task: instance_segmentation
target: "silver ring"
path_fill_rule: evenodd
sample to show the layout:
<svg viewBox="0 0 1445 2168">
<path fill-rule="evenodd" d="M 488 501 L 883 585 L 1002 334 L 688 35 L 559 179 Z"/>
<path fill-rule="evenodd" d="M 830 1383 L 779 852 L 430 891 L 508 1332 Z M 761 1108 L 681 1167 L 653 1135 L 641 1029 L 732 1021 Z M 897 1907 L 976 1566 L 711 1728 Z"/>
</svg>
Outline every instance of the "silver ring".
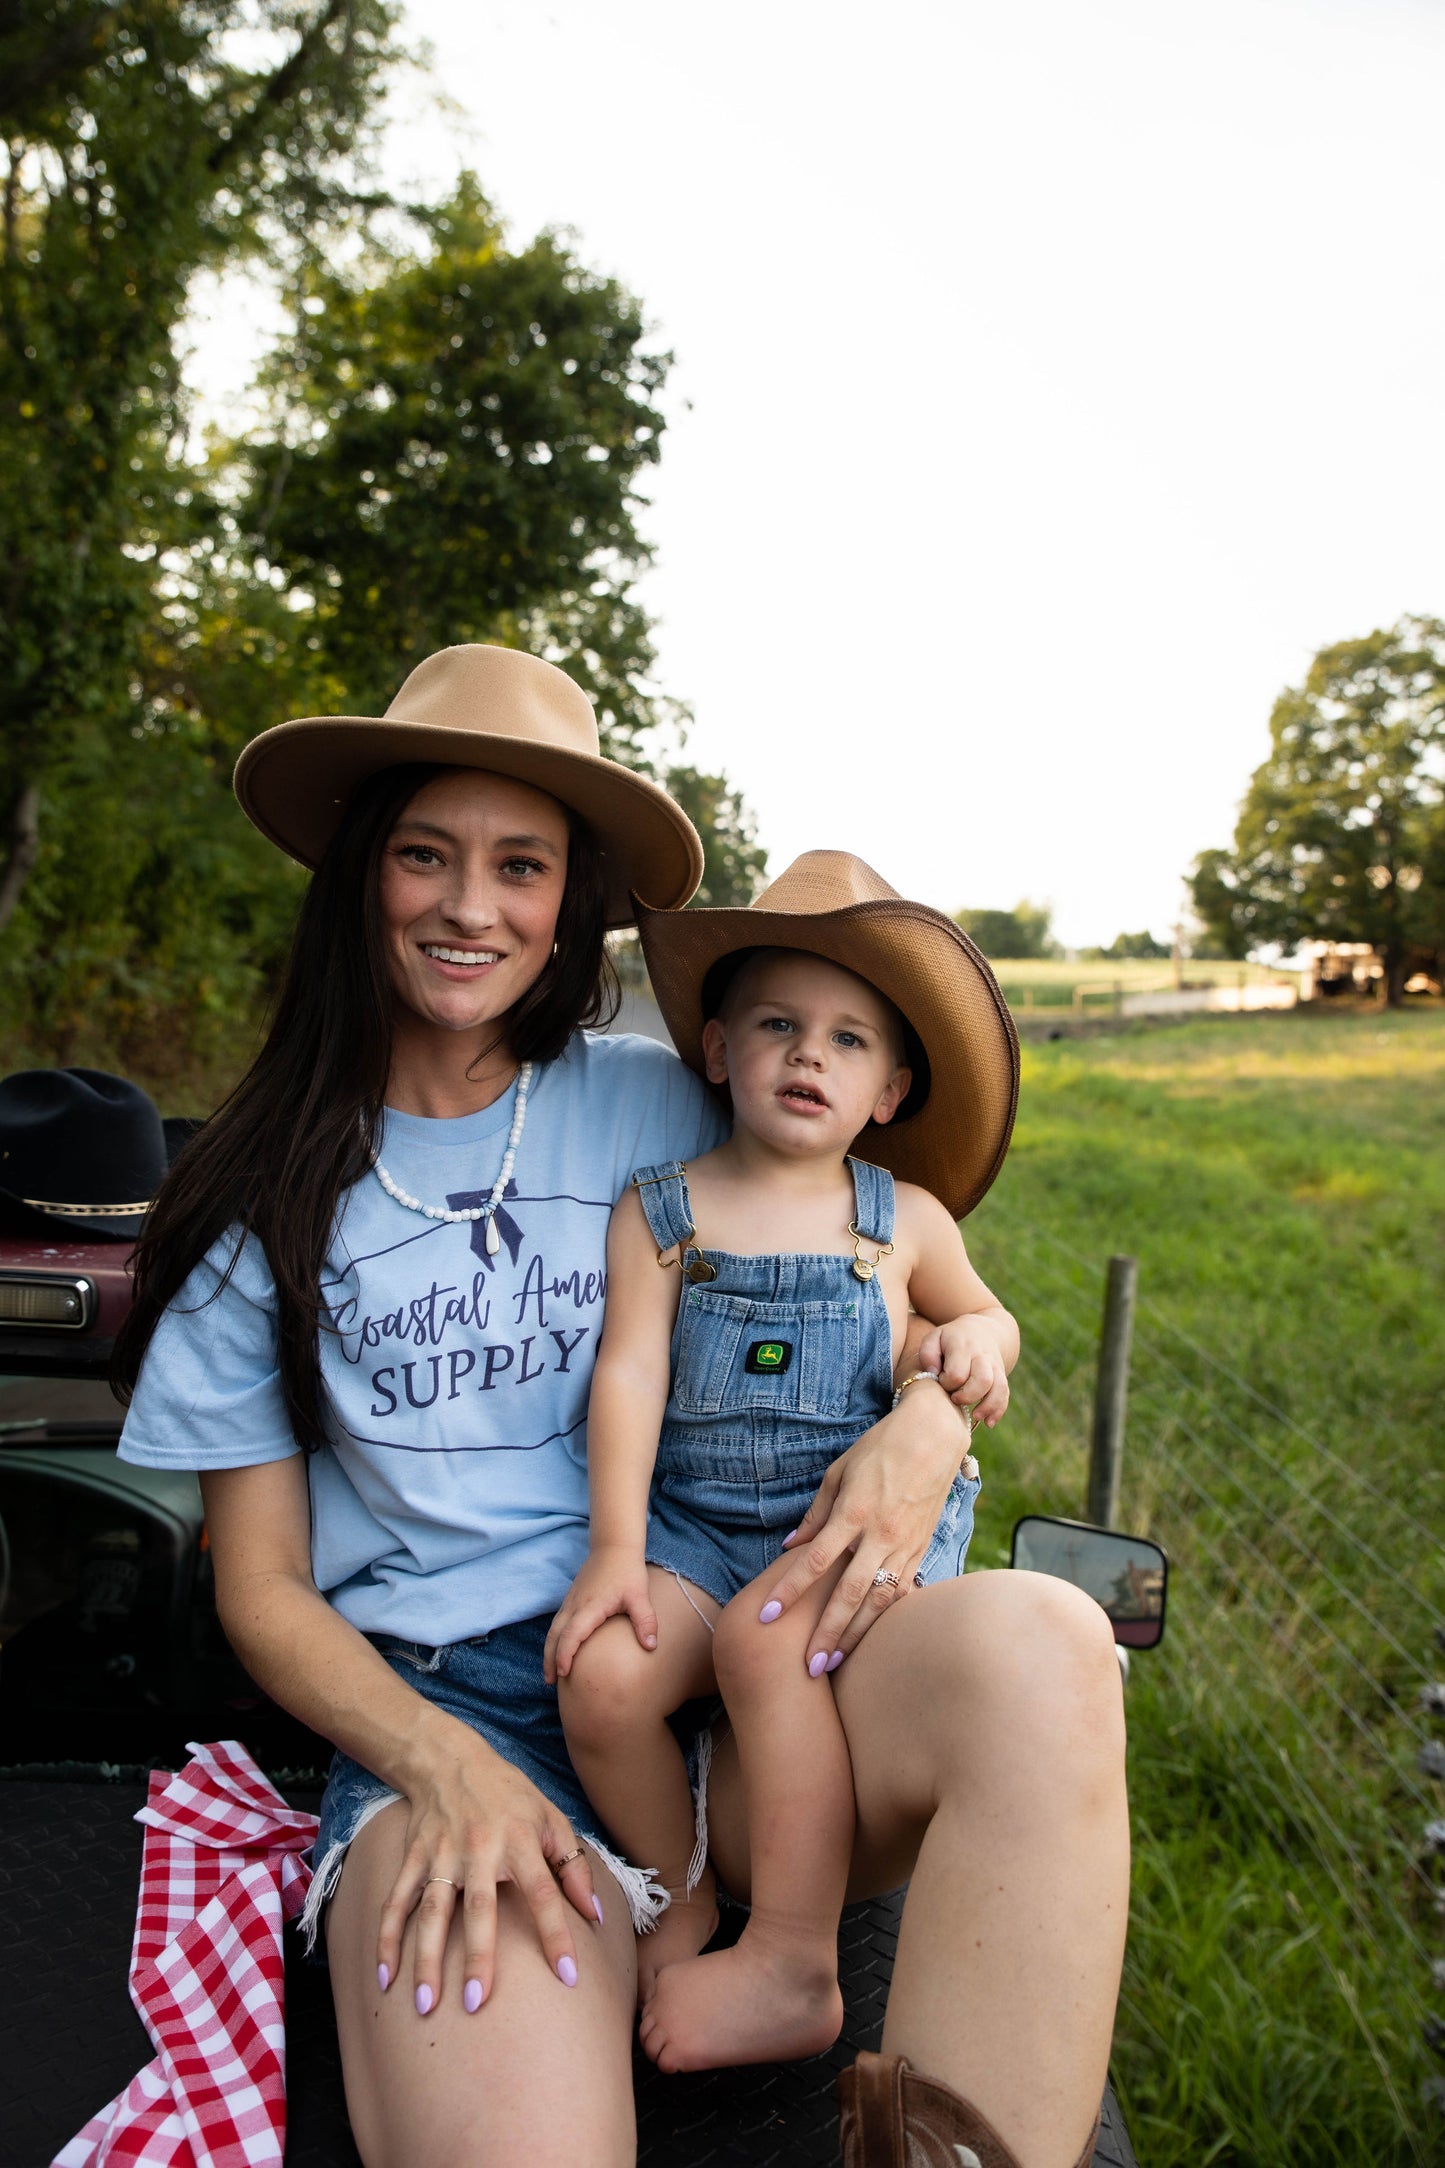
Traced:
<svg viewBox="0 0 1445 2168">
<path fill-rule="evenodd" d="M 896 1590 L 900 1585 L 900 1578 L 897 1574 L 885 1569 L 880 1569 L 874 1576 L 871 1584 L 873 1588 L 888 1587 Z"/>
<path fill-rule="evenodd" d="M 434 1875 L 427 1878 L 423 1885 L 423 1889 L 435 1882 L 442 1883 L 460 1892 L 460 1886 L 450 1878 Z"/>
</svg>

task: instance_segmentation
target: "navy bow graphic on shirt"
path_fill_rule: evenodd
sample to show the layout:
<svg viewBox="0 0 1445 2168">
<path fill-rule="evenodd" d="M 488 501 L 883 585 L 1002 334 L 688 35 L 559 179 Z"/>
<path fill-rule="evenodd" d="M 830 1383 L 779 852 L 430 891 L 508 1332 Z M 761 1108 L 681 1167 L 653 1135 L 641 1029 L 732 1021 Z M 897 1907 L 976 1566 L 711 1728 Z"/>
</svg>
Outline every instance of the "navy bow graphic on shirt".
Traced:
<svg viewBox="0 0 1445 2168">
<path fill-rule="evenodd" d="M 513 1264 L 517 1262 L 522 1239 L 522 1229 L 500 1204 L 494 1215 L 499 1238 L 506 1248 Z M 473 1254 L 479 1258 L 487 1270 L 494 1270 L 494 1260 L 485 1249 L 486 1219 L 480 1218 L 470 1223 L 470 1246 Z M 476 1209 L 487 1205 L 491 1194 L 490 1190 L 482 1192 L 448 1194 L 446 1201 L 448 1208 L 454 1211 Z M 509 1181 L 503 1194 L 505 1198 L 515 1198 L 518 1193 L 514 1179 Z"/>
</svg>

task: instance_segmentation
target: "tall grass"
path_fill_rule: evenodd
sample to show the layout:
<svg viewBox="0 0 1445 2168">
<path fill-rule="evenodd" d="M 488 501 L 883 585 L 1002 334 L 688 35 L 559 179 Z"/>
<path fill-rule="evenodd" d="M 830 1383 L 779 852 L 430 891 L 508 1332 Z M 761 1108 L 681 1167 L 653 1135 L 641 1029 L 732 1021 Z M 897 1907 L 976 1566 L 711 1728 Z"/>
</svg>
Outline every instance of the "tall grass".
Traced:
<svg viewBox="0 0 1445 2168">
<path fill-rule="evenodd" d="M 1136 1660 L 1129 1698 L 1136 1855 L 1132 1930 L 1115 2064 L 1140 2157 L 1152 2168 L 1188 2163 L 1414 2163 L 1445 2156 L 1445 2124 L 1421 2103 L 1431 1958 L 1445 1956 L 1445 1940 L 1421 1864 L 1423 1823 L 1445 1810 L 1445 1790 L 1418 1770 L 1418 1686 L 1445 1671 L 1432 1631 L 1445 1617 L 1438 1322 L 1445 1285 L 1445 1015 L 1222 1018 L 1154 1033 L 1028 1048 L 1019 1136 L 1002 1180 L 967 1229 L 975 1261 L 1021 1315 L 1025 1345 L 1009 1420 L 991 1439 L 977 1562 L 1003 1555 L 1016 1510 L 1081 1512 L 1098 1304 L 1109 1251 L 1140 1256 L 1141 1290 L 1121 1520 L 1166 1544 L 1173 1573 L 1165 1647 Z"/>
</svg>

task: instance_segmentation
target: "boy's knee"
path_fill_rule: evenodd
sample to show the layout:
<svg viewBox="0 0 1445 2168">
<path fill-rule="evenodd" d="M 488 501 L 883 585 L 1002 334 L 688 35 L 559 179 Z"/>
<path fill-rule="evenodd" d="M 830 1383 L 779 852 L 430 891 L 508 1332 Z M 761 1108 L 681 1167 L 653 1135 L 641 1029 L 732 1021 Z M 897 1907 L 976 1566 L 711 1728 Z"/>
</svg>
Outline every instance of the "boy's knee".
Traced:
<svg viewBox="0 0 1445 2168">
<path fill-rule="evenodd" d="M 559 1704 L 566 1733 L 574 1742 L 604 1744 L 636 1728 L 640 1719 L 651 1721 L 655 1667 L 650 1654 L 638 1645 L 629 1620 L 610 1620 L 593 1633 L 575 1654 L 569 1674 L 558 1681 Z"/>
<path fill-rule="evenodd" d="M 792 1649 L 783 1647 L 792 1637 L 782 1632 L 785 1620 L 766 1627 L 759 1622 L 756 1591 L 745 1590 L 725 1607 L 715 1624 L 713 1647 L 714 1670 L 720 1692 L 727 1698 L 763 1684 L 776 1675 L 780 1662 L 794 1660 Z"/>
</svg>

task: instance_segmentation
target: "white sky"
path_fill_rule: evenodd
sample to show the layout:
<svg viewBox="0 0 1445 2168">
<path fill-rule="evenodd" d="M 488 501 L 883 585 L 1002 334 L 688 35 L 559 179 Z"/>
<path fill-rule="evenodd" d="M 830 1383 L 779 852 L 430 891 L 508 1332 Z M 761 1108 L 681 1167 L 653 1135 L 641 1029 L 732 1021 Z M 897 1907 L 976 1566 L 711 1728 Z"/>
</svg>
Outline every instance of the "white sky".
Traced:
<svg viewBox="0 0 1445 2168">
<path fill-rule="evenodd" d="M 892 0 L 733 0 L 725 9 L 660 0 L 412 0 L 407 15 L 459 114 L 449 127 L 416 100 L 392 135 L 391 178 L 438 188 L 470 161 L 520 244 L 542 225 L 572 227 L 581 259 L 630 285 L 677 361 L 648 530 L 660 556 L 643 592 L 660 623 L 661 683 L 696 709 L 690 758 L 725 770 L 753 803 L 774 870 L 814 845 L 856 849 L 902 890 L 944 908 L 1049 899 L 1064 939 L 1089 944 L 1147 924 L 1166 937 L 1193 854 L 1228 838 L 1277 693 L 1321 646 L 1413 612 L 1445 612 L 1445 0 Z M 246 349 L 233 320 L 202 336 L 199 366 L 219 391 Z"/>
</svg>

